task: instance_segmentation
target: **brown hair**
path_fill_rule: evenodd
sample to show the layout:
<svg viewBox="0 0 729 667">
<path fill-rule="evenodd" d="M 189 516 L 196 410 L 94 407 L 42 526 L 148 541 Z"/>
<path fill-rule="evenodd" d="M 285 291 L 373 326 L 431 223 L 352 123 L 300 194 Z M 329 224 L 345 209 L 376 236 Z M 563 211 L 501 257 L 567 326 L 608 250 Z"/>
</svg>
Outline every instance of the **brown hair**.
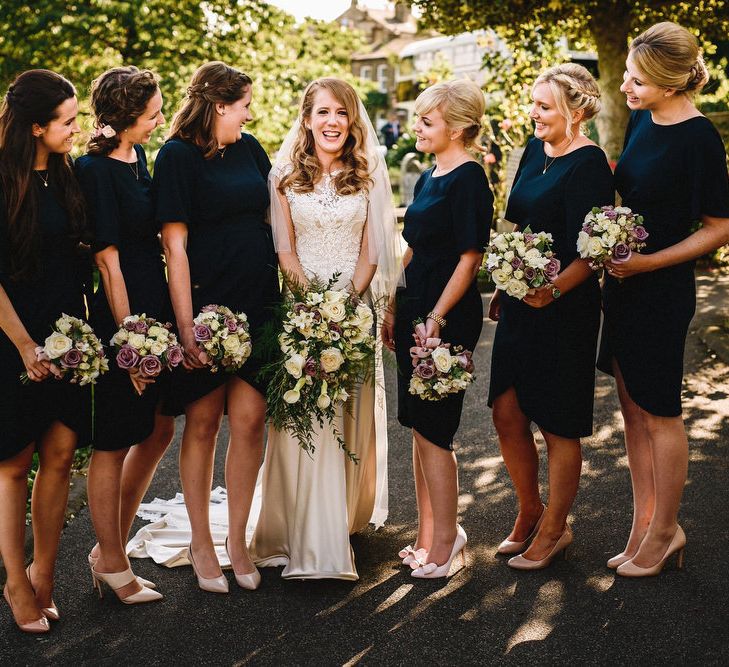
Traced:
<svg viewBox="0 0 729 667">
<path fill-rule="evenodd" d="M 109 137 L 98 133 L 90 139 L 87 145 L 87 153 L 107 155 L 120 145 L 120 133 L 133 126 L 159 88 L 154 74 L 148 70 L 140 70 L 133 66 L 111 68 L 92 82 L 90 104 L 95 116 L 94 125 L 97 131 L 106 126 L 111 127 L 116 133 Z"/>
<path fill-rule="evenodd" d="M 322 78 L 309 83 L 303 95 L 299 114 L 300 124 L 298 137 L 292 149 L 291 160 L 292 170 L 281 179 L 279 190 L 282 194 L 287 187 L 297 192 L 311 192 L 322 175 L 321 165 L 316 154 L 313 132 L 305 127 L 305 122 L 311 118 L 316 92 L 321 89 L 327 89 L 346 109 L 349 121 L 348 134 L 343 146 L 343 152 L 339 159 L 345 167 L 334 176 L 333 185 L 338 194 L 347 195 L 356 193 L 368 187 L 372 183 L 368 170 L 368 162 L 365 150 L 367 129 L 360 115 L 360 103 L 357 94 L 350 84 L 342 80 L 334 78 Z"/>
<path fill-rule="evenodd" d="M 10 248 L 10 275 L 13 280 L 30 280 L 40 275 L 40 232 L 38 224 L 39 203 L 37 189 L 32 184 L 36 153 L 36 139 L 31 132 L 34 124 L 44 127 L 57 118 L 59 105 L 76 95 L 75 89 L 69 81 L 57 73 L 42 68 L 21 73 L 9 87 L 0 109 L 0 183 L 4 200 Z M 63 199 L 62 204 L 69 217 L 72 238 L 81 239 L 84 221 L 84 203 L 82 193 L 73 173 L 70 155 L 51 153 L 48 159 L 48 174 Z"/>
<path fill-rule="evenodd" d="M 218 145 L 213 133 L 213 124 L 216 104 L 231 104 L 243 98 L 252 81 L 248 75 L 219 61 L 213 61 L 200 66 L 193 75 L 185 97 L 180 108 L 173 117 L 168 138 L 178 138 L 195 144 L 201 148 L 206 159 L 216 156 Z"/>
<path fill-rule="evenodd" d="M 696 37 L 686 29 L 675 23 L 666 21 L 653 25 L 633 40 L 630 46 L 630 54 L 636 66 L 650 82 L 659 87 L 675 90 L 679 93 L 691 95 L 699 92 L 708 81 L 709 77 Z"/>
</svg>

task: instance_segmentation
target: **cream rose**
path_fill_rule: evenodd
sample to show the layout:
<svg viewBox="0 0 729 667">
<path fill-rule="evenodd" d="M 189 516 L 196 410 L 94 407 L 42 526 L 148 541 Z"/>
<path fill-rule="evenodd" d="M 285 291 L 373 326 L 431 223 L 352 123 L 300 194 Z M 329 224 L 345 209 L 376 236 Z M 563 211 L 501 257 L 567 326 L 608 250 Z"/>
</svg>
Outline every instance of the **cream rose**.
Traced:
<svg viewBox="0 0 729 667">
<path fill-rule="evenodd" d="M 506 291 L 508 295 L 514 297 L 518 299 L 523 299 L 528 292 L 529 288 L 524 282 L 515 279 L 511 279 L 508 283 L 506 287 Z"/>
<path fill-rule="evenodd" d="M 447 372 L 452 368 L 453 358 L 448 348 L 440 347 L 434 349 L 431 355 L 437 370 L 441 372 Z"/>
<path fill-rule="evenodd" d="M 497 286 L 501 287 L 505 286 L 509 279 L 509 275 L 500 269 L 497 269 L 492 272 L 492 277 L 494 281 Z"/>
<path fill-rule="evenodd" d="M 58 332 L 54 332 L 45 339 L 45 349 L 50 359 L 55 359 L 60 357 L 72 348 L 74 342 L 67 336 Z"/>
<path fill-rule="evenodd" d="M 336 301 L 338 302 L 324 302 L 320 307 L 321 312 L 330 320 L 334 322 L 341 322 L 346 316 L 346 312 L 344 303 Z"/>
<path fill-rule="evenodd" d="M 577 244 L 577 250 L 581 258 L 586 258 L 588 255 L 588 247 L 590 238 L 590 235 L 583 231 L 580 231 L 578 235 Z"/>
<path fill-rule="evenodd" d="M 320 363 L 323 370 L 328 373 L 334 372 L 338 370 L 344 362 L 344 359 L 339 349 L 335 348 L 327 348 L 321 352 Z"/>
<path fill-rule="evenodd" d="M 237 335 L 232 335 L 223 340 L 222 346 L 224 350 L 227 354 L 235 354 L 239 351 L 241 344 L 240 340 Z"/>
<path fill-rule="evenodd" d="M 120 346 L 124 344 L 128 340 L 129 332 L 125 329 L 121 329 L 116 332 L 110 341 L 112 345 L 116 345 Z"/>
<path fill-rule="evenodd" d="M 153 341 L 150 346 L 150 353 L 156 356 L 161 356 L 165 351 L 167 347 L 164 343 L 157 341 Z"/>
<path fill-rule="evenodd" d="M 285 362 L 286 371 L 293 377 L 297 379 L 301 377 L 303 369 L 306 359 L 302 355 L 296 354 L 292 354 Z"/>
<path fill-rule="evenodd" d="M 595 237 L 591 237 L 588 243 L 588 253 L 590 257 L 597 257 L 603 254 L 604 249 L 601 242 L 599 238 Z"/>
<path fill-rule="evenodd" d="M 131 346 L 138 350 L 144 346 L 146 339 L 145 335 L 137 333 L 130 333 L 129 335 L 128 342 Z"/>
</svg>

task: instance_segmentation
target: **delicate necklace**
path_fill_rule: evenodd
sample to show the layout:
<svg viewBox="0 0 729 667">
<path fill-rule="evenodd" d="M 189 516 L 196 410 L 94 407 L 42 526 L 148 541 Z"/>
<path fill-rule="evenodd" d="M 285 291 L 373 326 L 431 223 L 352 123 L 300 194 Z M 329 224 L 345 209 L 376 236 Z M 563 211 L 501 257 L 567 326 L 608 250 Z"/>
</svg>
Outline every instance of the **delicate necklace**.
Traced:
<svg viewBox="0 0 729 667">
<path fill-rule="evenodd" d="M 569 142 L 563 151 L 558 155 L 552 156 L 551 160 L 548 164 L 549 156 L 545 155 L 545 161 L 543 170 L 542 174 L 546 174 L 546 172 L 552 165 L 557 158 L 563 156 L 572 143 L 576 137 L 573 137 Z"/>
<path fill-rule="evenodd" d="M 138 160 L 137 162 L 131 163 L 125 163 L 127 164 L 134 175 L 136 180 L 139 180 L 139 171 Z"/>
<path fill-rule="evenodd" d="M 222 159 L 224 156 L 228 146 L 227 145 L 221 148 L 219 147 L 218 146 L 217 150 L 219 157 Z"/>
<path fill-rule="evenodd" d="M 48 182 L 49 176 L 47 173 L 45 177 L 41 174 L 39 170 L 35 170 L 35 172 L 41 180 L 46 188 L 48 187 Z"/>
</svg>

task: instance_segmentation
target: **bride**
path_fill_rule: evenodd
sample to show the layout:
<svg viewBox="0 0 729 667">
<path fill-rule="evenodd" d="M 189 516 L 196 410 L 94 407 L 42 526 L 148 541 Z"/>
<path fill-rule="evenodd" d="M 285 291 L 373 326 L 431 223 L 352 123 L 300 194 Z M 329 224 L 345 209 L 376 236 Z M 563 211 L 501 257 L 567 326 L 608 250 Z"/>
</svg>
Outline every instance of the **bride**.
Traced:
<svg viewBox="0 0 729 667">
<path fill-rule="evenodd" d="M 287 278 L 304 285 L 315 276 L 324 281 L 339 273 L 337 286 L 369 295 L 378 306 L 393 289 L 400 275 L 399 251 L 389 180 L 374 130 L 354 89 L 345 82 L 331 77 L 313 81 L 304 92 L 299 117 L 280 150 L 269 179 L 272 224 L 280 266 Z M 330 425 L 316 429 L 314 457 L 310 457 L 291 435 L 270 428 L 262 474 L 263 493 L 261 511 L 251 545 L 251 555 L 259 566 L 284 566 L 283 578 L 332 578 L 356 580 L 358 576 L 348 536 L 372 522 L 379 527 L 387 517 L 387 432 L 381 357 L 379 353 L 375 379 L 361 387 L 338 416 L 338 430 L 360 463 L 352 463 L 338 445 Z"/>
</svg>

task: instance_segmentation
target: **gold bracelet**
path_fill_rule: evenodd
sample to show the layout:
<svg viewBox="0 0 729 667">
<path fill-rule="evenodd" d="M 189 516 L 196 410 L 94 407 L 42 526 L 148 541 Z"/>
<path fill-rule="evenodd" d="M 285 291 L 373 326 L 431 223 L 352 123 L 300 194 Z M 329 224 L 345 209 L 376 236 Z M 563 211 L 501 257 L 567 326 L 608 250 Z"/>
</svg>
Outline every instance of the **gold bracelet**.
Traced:
<svg viewBox="0 0 729 667">
<path fill-rule="evenodd" d="M 442 328 L 446 327 L 447 321 L 444 317 L 434 311 L 430 311 L 426 317 L 434 321 Z"/>
</svg>

